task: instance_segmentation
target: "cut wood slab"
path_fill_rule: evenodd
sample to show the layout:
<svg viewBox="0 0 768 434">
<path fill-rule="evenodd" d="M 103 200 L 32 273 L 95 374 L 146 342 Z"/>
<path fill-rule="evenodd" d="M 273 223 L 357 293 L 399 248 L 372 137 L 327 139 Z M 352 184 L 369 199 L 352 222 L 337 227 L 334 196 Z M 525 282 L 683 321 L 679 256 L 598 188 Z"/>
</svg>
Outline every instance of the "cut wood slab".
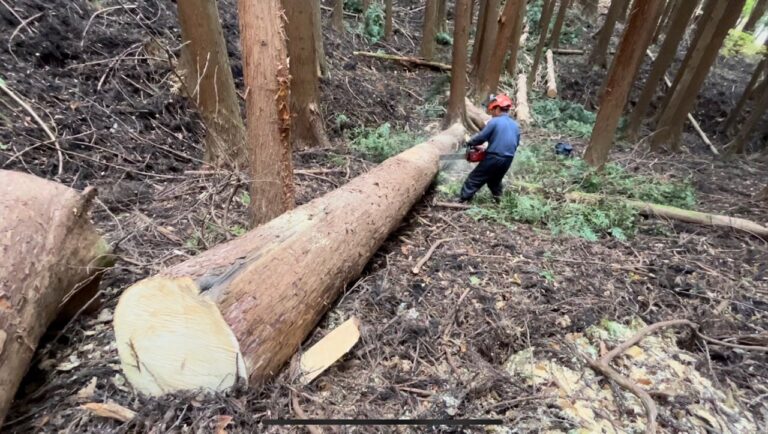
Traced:
<svg viewBox="0 0 768 434">
<path fill-rule="evenodd" d="M 360 322 L 357 318 L 353 317 L 337 327 L 306 351 L 300 358 L 301 382 L 304 384 L 308 384 L 342 357 L 357 343 L 360 337 Z"/>
</svg>

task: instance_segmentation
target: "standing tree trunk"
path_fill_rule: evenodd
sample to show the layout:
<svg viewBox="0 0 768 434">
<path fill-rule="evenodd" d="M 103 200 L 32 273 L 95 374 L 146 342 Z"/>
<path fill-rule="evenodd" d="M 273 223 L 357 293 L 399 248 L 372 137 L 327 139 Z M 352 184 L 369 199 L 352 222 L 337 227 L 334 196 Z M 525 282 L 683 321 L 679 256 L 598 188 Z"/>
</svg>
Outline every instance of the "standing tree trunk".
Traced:
<svg viewBox="0 0 768 434">
<path fill-rule="evenodd" d="M 676 15 L 678 8 L 680 4 L 677 0 L 668 0 L 661 18 L 658 25 L 655 30 L 654 35 L 652 40 L 652 44 L 655 44 L 661 36 L 661 35 L 665 33 L 670 22 L 670 19 Z"/>
<path fill-rule="evenodd" d="M 437 17 L 437 33 L 447 33 L 447 0 L 438 0 Z"/>
<path fill-rule="evenodd" d="M 606 81 L 605 91 L 602 96 L 600 107 L 589 145 L 585 152 L 584 158 L 591 166 L 601 168 L 607 160 L 608 154 L 613 145 L 614 138 L 621 114 L 626 103 L 634 78 L 652 38 L 652 34 L 663 5 L 663 0 L 637 0 L 629 18 L 629 22 L 624 32 Z"/>
<path fill-rule="evenodd" d="M 385 40 L 390 41 L 392 37 L 393 33 L 393 13 L 394 15 L 393 6 L 393 0 L 385 0 Z"/>
<path fill-rule="evenodd" d="M 323 77 L 327 75 L 328 69 L 326 56 L 325 54 L 322 33 L 322 25 L 321 4 L 321 0 L 312 0 L 313 16 L 313 37 L 315 45 L 315 49 L 317 65 L 317 73 L 319 77 Z"/>
<path fill-rule="evenodd" d="M 528 78 L 528 88 L 532 87 L 536 79 L 538 72 L 538 68 L 546 41 L 547 36 L 552 15 L 554 10 L 556 0 L 544 0 L 545 2 L 543 6 L 541 18 L 538 26 L 539 28 L 539 39 L 535 50 L 533 63 Z"/>
<path fill-rule="evenodd" d="M 493 51 L 495 46 L 498 29 L 499 9 L 500 0 L 487 0 L 483 33 L 483 39 L 479 56 L 477 69 L 473 71 L 474 75 L 474 88 L 477 89 L 488 65 L 490 60 L 494 55 Z"/>
<path fill-rule="evenodd" d="M 343 16 L 344 10 L 343 8 L 344 0 L 336 0 L 332 16 L 332 23 L 335 30 L 340 33 L 344 33 L 344 27 Z"/>
<path fill-rule="evenodd" d="M 291 143 L 290 138 L 291 126 L 290 95 L 290 73 L 287 61 L 287 50 L 282 19 L 284 13 L 279 0 L 239 0 L 238 7 L 243 59 L 244 80 L 247 88 L 247 127 L 250 158 L 251 191 L 250 216 L 253 227 L 266 222 L 294 207 L 294 193 Z M 308 69 L 311 76 L 316 78 L 313 58 Z"/>
<path fill-rule="evenodd" d="M 610 5 L 605 21 L 598 34 L 598 39 L 590 56 L 589 61 L 593 66 L 597 66 L 603 68 L 607 67 L 607 54 L 610 41 L 614 31 L 615 25 L 624 7 L 629 0 L 613 0 Z"/>
<path fill-rule="evenodd" d="M 731 111 L 724 124 L 723 130 L 728 134 L 738 119 L 741 112 L 746 104 L 751 98 L 754 92 L 759 91 L 756 87 L 760 77 L 765 73 L 768 77 L 768 56 L 765 56 L 759 63 L 755 69 L 737 104 Z"/>
<path fill-rule="evenodd" d="M 517 61 L 520 50 L 523 43 L 522 37 L 525 25 L 526 7 L 526 2 L 523 2 L 521 6 L 521 10 L 518 15 L 509 48 L 509 54 L 507 59 L 506 68 L 508 74 L 512 76 L 516 76 L 517 65 Z"/>
<path fill-rule="evenodd" d="M 322 117 L 319 110 L 319 86 L 317 74 L 313 72 L 313 67 L 316 63 L 316 45 L 314 40 L 315 34 L 312 30 L 315 26 L 312 6 L 306 4 L 306 0 L 282 0 L 287 20 L 288 55 L 290 60 L 291 90 L 291 114 L 293 119 L 291 131 L 291 145 L 293 149 L 300 150 L 315 147 L 326 147 L 330 146 L 324 127 Z"/>
<path fill-rule="evenodd" d="M 633 3 L 633 0 L 627 0 L 623 5 L 618 18 L 617 22 L 621 23 L 625 23 L 626 22 L 627 14 L 629 10 L 630 5 Z"/>
<path fill-rule="evenodd" d="M 483 99 L 487 98 L 489 94 L 496 92 L 501 73 L 504 65 L 504 55 L 507 51 L 508 46 L 513 42 L 513 36 L 519 20 L 519 16 L 524 13 L 525 0 L 507 0 L 506 4 L 498 21 L 498 29 L 493 50 L 493 54 L 490 58 L 488 64 L 483 70 L 483 75 L 480 77 L 476 94 L 479 99 Z M 509 55 L 517 57 L 517 49 Z"/>
<path fill-rule="evenodd" d="M 691 18 L 697 6 L 698 0 L 682 0 L 671 22 L 669 30 L 663 42 L 656 60 L 653 64 L 637 102 L 630 117 L 627 132 L 629 138 L 632 142 L 638 138 L 640 128 L 657 89 L 667 70 L 674 60 L 678 48 L 686 31 Z"/>
<path fill-rule="evenodd" d="M 684 62 L 684 69 L 678 72 L 677 82 L 666 106 L 660 117 L 655 133 L 651 141 L 651 149 L 657 150 L 665 144 L 670 144 L 673 150 L 679 150 L 683 127 L 689 112 L 693 109 L 699 92 L 716 58 L 725 38 L 738 19 L 745 0 L 733 0 L 726 2 L 711 0 L 715 4 L 713 12 L 707 21 L 703 23 L 704 29 L 686 55 L 688 62 Z"/>
<path fill-rule="evenodd" d="M 226 45 L 215 0 L 187 0 L 178 2 L 178 12 L 182 36 L 185 43 L 182 57 L 184 84 L 187 93 L 197 107 L 208 131 L 205 141 L 205 161 L 215 166 L 239 167 L 247 163 L 247 155 L 245 145 L 245 130 L 227 52 Z"/>
<path fill-rule="evenodd" d="M 424 14 L 422 38 L 420 53 L 421 57 L 427 60 L 433 60 L 436 42 L 435 40 L 437 27 L 437 7 L 438 0 L 427 0 Z"/>
<path fill-rule="evenodd" d="M 475 33 L 471 58 L 470 60 L 473 77 L 479 68 L 480 57 L 480 53 L 482 49 L 483 36 L 485 27 L 487 4 L 487 0 L 478 0 L 478 10 L 477 21 L 475 27 Z"/>
<path fill-rule="evenodd" d="M 743 31 L 748 32 L 754 32 L 756 25 L 763 16 L 768 8 L 768 0 L 757 0 L 757 1 L 746 23 L 743 28 Z"/>
<path fill-rule="evenodd" d="M 729 154 L 744 153 L 748 142 L 753 132 L 755 126 L 765 113 L 768 108 L 768 77 L 765 77 L 762 84 L 758 86 L 759 90 L 758 99 L 755 104 L 750 115 L 747 119 L 741 126 L 739 132 L 736 136 L 727 146 Z"/>
<path fill-rule="evenodd" d="M 571 0 L 561 0 L 557 15 L 550 39 L 550 48 L 558 48 L 560 35 L 563 27 L 567 11 Z"/>
<path fill-rule="evenodd" d="M 0 425 L 28 368 L 40 338 L 62 308 L 77 299 L 84 308 L 98 293 L 99 277 L 104 268 L 112 264 L 108 245 L 99 235 L 89 220 L 88 208 L 96 193 L 91 187 L 81 194 L 63 185 L 20 172 L 0 170 L 0 251 L 2 255 L 0 262 Z M 80 293 L 87 293 L 85 297 L 80 297 Z"/>
<path fill-rule="evenodd" d="M 467 68 L 467 62 L 469 29 L 471 21 L 471 6 L 472 0 L 456 0 L 454 12 L 454 32 L 453 36 L 454 42 L 452 48 L 452 60 L 450 93 L 446 118 L 446 124 L 449 125 L 458 122 L 465 124 L 465 101 L 467 82 L 466 70 Z"/>
</svg>

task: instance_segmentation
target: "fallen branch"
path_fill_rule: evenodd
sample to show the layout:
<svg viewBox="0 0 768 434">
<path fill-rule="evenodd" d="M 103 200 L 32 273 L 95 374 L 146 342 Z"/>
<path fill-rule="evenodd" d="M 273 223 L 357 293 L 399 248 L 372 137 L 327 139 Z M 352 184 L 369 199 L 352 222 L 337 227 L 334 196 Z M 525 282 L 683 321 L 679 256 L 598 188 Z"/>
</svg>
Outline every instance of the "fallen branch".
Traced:
<svg viewBox="0 0 768 434">
<path fill-rule="evenodd" d="M 523 126 L 531 124 L 532 120 L 527 94 L 527 77 L 523 74 L 519 74 L 517 79 L 516 106 L 516 118 Z"/>
<path fill-rule="evenodd" d="M 417 263 L 412 269 L 413 274 L 419 274 L 421 268 L 430 258 L 436 249 L 443 243 L 447 241 L 453 240 L 455 238 L 449 238 L 445 239 L 441 239 L 437 241 L 431 246 L 427 252 Z"/>
<path fill-rule="evenodd" d="M 472 208 L 472 206 L 465 204 L 458 203 L 444 202 L 435 202 L 434 205 L 435 206 L 439 207 L 456 209 L 463 210 L 467 210 Z"/>
<path fill-rule="evenodd" d="M 353 55 L 375 58 L 385 60 L 401 62 L 402 63 L 426 67 L 442 71 L 451 71 L 451 65 L 437 62 L 428 61 L 420 58 L 379 53 L 355 51 Z"/>
<path fill-rule="evenodd" d="M 580 49 L 572 49 L 554 48 L 556 49 L 552 49 L 553 54 L 568 55 L 580 55 L 585 53 L 585 51 Z"/>
</svg>

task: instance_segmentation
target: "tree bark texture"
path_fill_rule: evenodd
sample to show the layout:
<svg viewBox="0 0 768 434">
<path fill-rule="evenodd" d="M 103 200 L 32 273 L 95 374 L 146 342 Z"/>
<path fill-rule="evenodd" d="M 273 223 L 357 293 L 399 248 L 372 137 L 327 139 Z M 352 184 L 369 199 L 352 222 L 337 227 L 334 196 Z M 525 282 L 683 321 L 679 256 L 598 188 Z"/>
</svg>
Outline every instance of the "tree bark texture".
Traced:
<svg viewBox="0 0 768 434">
<path fill-rule="evenodd" d="M 764 77 L 762 85 L 758 85 L 758 95 L 754 106 L 750 114 L 741 126 L 737 135 L 727 146 L 729 154 L 744 153 L 754 128 L 766 112 L 768 108 L 768 77 Z"/>
<path fill-rule="evenodd" d="M 393 7 L 393 0 L 385 0 L 385 40 L 390 41 L 392 37 L 393 33 L 393 16 L 394 12 Z"/>
<path fill-rule="evenodd" d="M 648 75 L 640 95 L 630 117 L 627 131 L 630 140 L 636 140 L 643 121 L 655 94 L 667 70 L 674 60 L 678 48 L 685 34 L 692 16 L 697 7 L 698 0 L 683 0 L 677 9 L 655 61 Z"/>
<path fill-rule="evenodd" d="M 315 16 L 312 6 L 306 4 L 306 0 L 282 0 L 287 20 L 286 30 L 288 41 L 287 45 L 289 58 L 291 81 L 291 94 L 290 103 L 292 119 L 291 132 L 291 145 L 293 149 L 300 150 L 315 147 L 326 147 L 330 146 L 319 110 L 319 88 L 318 77 L 314 69 L 317 57 L 315 38 L 317 36 L 312 30 L 315 26 Z"/>
<path fill-rule="evenodd" d="M 290 139 L 291 125 L 290 98 L 290 75 L 285 37 L 282 20 L 283 11 L 279 0 L 239 0 L 238 6 L 243 58 L 244 79 L 247 89 L 247 126 L 251 181 L 251 198 L 250 213 L 252 226 L 266 222 L 294 207 L 294 188 L 292 178 L 292 152 Z M 314 74 L 314 61 L 308 70 Z"/>
<path fill-rule="evenodd" d="M 663 34 L 667 31 L 667 28 L 670 23 L 670 21 L 676 14 L 681 3 L 676 0 L 668 0 L 665 7 L 661 17 L 657 26 L 652 40 L 652 44 L 655 44 L 661 36 Z"/>
<path fill-rule="evenodd" d="M 532 87 L 538 75 L 538 67 L 540 63 L 548 32 L 550 22 L 553 14 L 556 1 L 554 0 L 545 0 L 539 25 L 539 39 L 535 50 L 533 63 L 528 78 L 528 88 Z"/>
<path fill-rule="evenodd" d="M 138 391 L 153 395 L 197 388 L 223 390 L 241 381 L 256 387 L 274 376 L 295 352 L 347 284 L 357 277 L 372 256 L 433 181 L 438 169 L 440 155 L 454 151 L 466 132 L 460 123 L 425 142 L 393 157 L 338 189 L 284 214 L 236 239 L 213 248 L 158 275 L 134 284 L 121 295 L 114 317 L 115 338 L 125 376 Z"/>
<path fill-rule="evenodd" d="M 182 39 L 185 43 L 183 48 L 182 61 L 184 84 L 186 92 L 197 108 L 207 128 L 207 134 L 205 140 L 205 161 L 217 167 L 243 167 L 247 161 L 247 154 L 245 146 L 245 129 L 228 57 L 227 49 L 215 0 L 185 0 L 177 2 Z"/>
<path fill-rule="evenodd" d="M 467 82 L 467 77 L 466 72 L 467 66 L 468 44 L 469 30 L 471 19 L 471 4 L 472 0 L 456 0 L 454 14 L 454 28 L 452 52 L 452 70 L 450 90 L 446 120 L 448 125 L 458 122 L 463 124 L 465 120 L 465 102 Z"/>
<path fill-rule="evenodd" d="M 559 48 L 559 40 L 565 20 L 568 8 L 571 0 L 561 0 L 557 15 L 550 39 L 550 48 Z"/>
<path fill-rule="evenodd" d="M 765 14 L 768 9 L 768 0 L 757 0 L 757 1 L 748 19 L 743 28 L 743 31 L 748 32 L 754 32 L 756 26 L 759 21 Z"/>
<path fill-rule="evenodd" d="M 92 188 L 81 194 L 63 185 L 23 173 L 0 170 L 0 287 L 0 425 L 28 368 L 35 350 L 46 329 L 63 307 L 69 305 L 73 312 L 77 310 L 72 301 L 78 299 L 82 307 L 96 296 L 101 272 L 113 263 L 109 247 L 89 221 L 88 208 L 96 193 Z"/>
<path fill-rule="evenodd" d="M 421 57 L 427 60 L 432 60 L 434 56 L 436 42 L 437 22 L 437 7 L 438 0 L 427 0 L 424 15 L 420 53 Z"/>
<path fill-rule="evenodd" d="M 525 25 L 526 7 L 527 2 L 523 2 L 521 6 L 521 10 L 518 15 L 512 35 L 512 39 L 509 45 L 509 52 L 506 65 L 506 69 L 508 74 L 515 76 L 517 72 L 518 56 L 520 52 L 520 48 L 524 45 L 525 39 L 523 38 L 523 34 Z"/>
<path fill-rule="evenodd" d="M 725 38 L 738 19 L 746 0 L 734 0 L 726 2 L 712 0 L 715 4 L 713 12 L 707 22 L 703 23 L 705 29 L 686 55 L 689 61 L 684 63 L 684 69 L 678 72 L 678 84 L 674 89 L 664 110 L 659 118 L 659 122 L 656 128 L 656 133 L 651 140 L 651 149 L 657 150 L 665 144 L 669 144 L 673 150 L 679 150 L 682 131 L 687 115 L 694 107 L 699 92 L 716 58 Z"/>
<path fill-rule="evenodd" d="M 625 30 L 608 74 L 597 117 L 589 145 L 585 151 L 584 160 L 594 167 L 602 167 L 607 160 L 609 152 L 613 145 L 614 138 L 620 117 L 626 104 L 633 82 L 636 73 L 652 37 L 652 33 L 663 5 L 663 0 L 637 0 L 630 16 L 629 22 Z"/>
<path fill-rule="evenodd" d="M 322 25 L 321 2 L 320 0 L 312 0 L 313 20 L 313 38 L 314 38 L 317 68 L 317 73 L 318 77 L 323 77 L 327 75 L 328 69 L 327 61 L 324 49 L 324 45 L 322 33 Z"/>
<path fill-rule="evenodd" d="M 501 15 L 498 20 L 498 28 L 493 50 L 486 66 L 482 70 L 483 73 L 479 80 L 477 91 L 477 95 L 479 99 L 483 99 L 487 98 L 489 94 L 496 92 L 501 74 L 504 66 L 505 54 L 509 46 L 513 41 L 513 36 L 518 23 L 520 14 L 524 13 L 524 8 L 525 0 L 507 0 Z M 509 55 L 517 57 L 517 49 Z"/>
<path fill-rule="evenodd" d="M 752 96 L 760 77 L 764 74 L 768 77 L 768 55 L 766 55 L 758 64 L 753 73 L 739 100 L 736 105 L 731 111 L 724 124 L 723 130 L 726 132 L 730 132 L 738 119 L 743 109 Z"/>
<path fill-rule="evenodd" d="M 485 19 L 483 34 L 483 39 L 479 56 L 478 67 L 476 71 L 473 71 L 474 75 L 474 87 L 479 98 L 482 98 L 478 91 L 481 79 L 484 75 L 491 58 L 493 58 L 499 22 L 499 8 L 500 0 L 487 0 Z"/>
<path fill-rule="evenodd" d="M 589 62 L 593 65 L 603 68 L 607 67 L 607 55 L 610 41 L 613 34 L 616 23 L 625 5 L 629 0 L 612 0 L 609 9 L 603 25 L 599 31 L 597 41 L 590 56 Z"/>
<path fill-rule="evenodd" d="M 471 69 L 473 76 L 476 74 L 479 68 L 480 54 L 482 49 L 483 35 L 485 27 L 487 0 L 478 0 L 478 9 L 477 20 L 475 26 L 475 32 L 472 53 L 470 61 L 471 65 Z"/>
<path fill-rule="evenodd" d="M 343 8 L 344 0 L 336 0 L 334 5 L 334 9 L 332 15 L 332 24 L 335 30 L 340 33 L 344 33 L 344 26 L 343 15 L 344 11 Z"/>
</svg>

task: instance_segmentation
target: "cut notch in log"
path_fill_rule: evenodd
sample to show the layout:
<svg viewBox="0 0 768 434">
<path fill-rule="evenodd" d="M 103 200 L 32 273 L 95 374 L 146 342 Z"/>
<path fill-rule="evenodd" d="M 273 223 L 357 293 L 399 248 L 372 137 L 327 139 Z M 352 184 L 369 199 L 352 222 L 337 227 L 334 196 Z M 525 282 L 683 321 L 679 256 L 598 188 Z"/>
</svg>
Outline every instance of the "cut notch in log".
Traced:
<svg viewBox="0 0 768 434">
<path fill-rule="evenodd" d="M 546 51 L 547 69 L 547 88 L 546 93 L 547 97 L 552 98 L 557 97 L 558 93 L 557 89 L 555 68 L 554 63 L 554 57 L 551 49 Z"/>
<path fill-rule="evenodd" d="M 114 315 L 114 328 L 121 365 L 127 379 L 138 391 L 152 395 L 192 389 L 224 390 L 240 382 L 258 385 L 274 376 L 297 349 L 347 283 L 358 276 L 370 258 L 430 185 L 438 169 L 440 155 L 454 151 L 466 131 L 459 123 L 449 129 L 390 159 L 338 189 L 284 214 L 236 239 L 215 247 L 154 277 L 138 282 L 123 293 Z"/>
</svg>

